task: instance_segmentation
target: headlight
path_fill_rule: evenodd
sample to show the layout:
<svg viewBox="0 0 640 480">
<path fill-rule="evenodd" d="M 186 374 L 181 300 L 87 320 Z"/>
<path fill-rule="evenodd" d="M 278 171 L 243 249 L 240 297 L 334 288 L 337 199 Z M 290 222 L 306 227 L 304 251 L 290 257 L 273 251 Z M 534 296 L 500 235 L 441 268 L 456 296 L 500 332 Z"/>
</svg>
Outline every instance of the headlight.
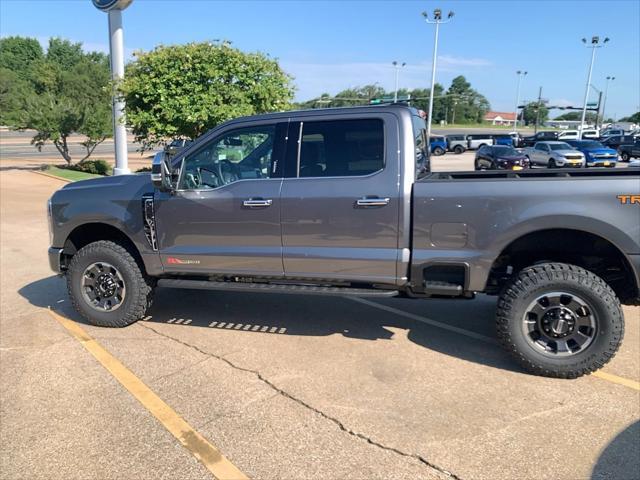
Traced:
<svg viewBox="0 0 640 480">
<path fill-rule="evenodd" d="M 52 221 L 53 223 L 52 212 L 52 204 L 51 197 L 47 202 L 47 219 L 49 238 L 49 245 L 53 245 L 53 226 Z"/>
</svg>

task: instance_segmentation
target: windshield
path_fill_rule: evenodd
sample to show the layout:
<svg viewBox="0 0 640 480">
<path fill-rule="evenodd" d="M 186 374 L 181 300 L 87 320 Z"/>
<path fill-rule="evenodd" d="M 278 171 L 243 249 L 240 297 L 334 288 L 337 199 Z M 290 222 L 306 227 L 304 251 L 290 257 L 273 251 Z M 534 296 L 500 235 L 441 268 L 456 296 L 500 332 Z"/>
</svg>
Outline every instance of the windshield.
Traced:
<svg viewBox="0 0 640 480">
<path fill-rule="evenodd" d="M 504 146 L 502 147 L 494 147 L 494 152 L 495 150 L 496 155 L 505 156 L 514 156 L 518 155 L 518 151 L 514 148 L 512 147 Z"/>
<path fill-rule="evenodd" d="M 569 144 L 562 142 L 563 143 L 559 143 L 549 144 L 551 150 L 571 150 L 572 148 Z"/>
</svg>

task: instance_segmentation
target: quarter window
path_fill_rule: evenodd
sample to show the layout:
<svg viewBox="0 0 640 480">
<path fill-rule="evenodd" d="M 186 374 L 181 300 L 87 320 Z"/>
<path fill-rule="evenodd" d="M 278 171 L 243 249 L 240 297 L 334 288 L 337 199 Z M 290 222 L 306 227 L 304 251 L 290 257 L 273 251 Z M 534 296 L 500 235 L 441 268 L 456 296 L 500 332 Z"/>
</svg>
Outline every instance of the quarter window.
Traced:
<svg viewBox="0 0 640 480">
<path fill-rule="evenodd" d="M 305 122 L 301 123 L 301 141 L 299 146 L 298 167 L 298 177 L 328 177 L 361 176 L 371 174 L 384 168 L 384 129 L 382 120 L 376 119 L 362 119 L 360 120 L 348 120 Z"/>
<path fill-rule="evenodd" d="M 202 149 L 185 158 L 179 185 L 179 189 L 198 190 L 217 188 L 239 180 L 272 178 L 273 174 L 272 156 L 276 129 L 275 125 L 268 125 L 235 130 L 227 133 L 206 144 Z"/>
</svg>

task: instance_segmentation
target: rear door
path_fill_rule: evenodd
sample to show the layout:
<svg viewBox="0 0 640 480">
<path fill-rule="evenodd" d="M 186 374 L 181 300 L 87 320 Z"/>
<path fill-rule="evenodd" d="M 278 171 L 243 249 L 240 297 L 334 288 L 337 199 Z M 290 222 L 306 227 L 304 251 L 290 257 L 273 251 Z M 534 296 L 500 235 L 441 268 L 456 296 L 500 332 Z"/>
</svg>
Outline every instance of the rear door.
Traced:
<svg viewBox="0 0 640 480">
<path fill-rule="evenodd" d="M 393 283 L 397 280 L 399 204 L 399 129 L 396 117 L 388 112 L 361 116 L 346 115 L 312 117 L 290 124 L 286 173 L 281 192 L 283 260 L 286 277 Z"/>
</svg>

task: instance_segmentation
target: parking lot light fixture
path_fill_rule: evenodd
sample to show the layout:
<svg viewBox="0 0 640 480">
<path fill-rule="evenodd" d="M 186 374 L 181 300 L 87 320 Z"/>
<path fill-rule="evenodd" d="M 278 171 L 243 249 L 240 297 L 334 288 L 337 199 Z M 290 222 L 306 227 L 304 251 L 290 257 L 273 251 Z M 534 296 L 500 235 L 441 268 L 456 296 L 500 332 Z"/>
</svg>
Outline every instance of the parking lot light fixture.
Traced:
<svg viewBox="0 0 640 480">
<path fill-rule="evenodd" d="M 584 131 L 589 90 L 591 83 L 592 74 L 595 57 L 595 53 L 597 48 L 601 48 L 604 44 L 610 41 L 609 37 L 605 37 L 601 43 L 599 36 L 593 36 L 589 45 L 585 37 L 581 40 L 587 47 L 592 49 L 591 59 L 588 74 L 585 90 L 581 120 L 580 124 L 579 137 L 582 138 L 582 132 Z"/>
<path fill-rule="evenodd" d="M 607 76 L 606 79 L 605 89 L 603 102 L 602 111 L 602 123 L 604 123 L 605 119 L 605 111 L 607 99 L 607 95 L 609 86 L 609 83 L 614 80 L 615 80 L 615 76 Z"/>
<path fill-rule="evenodd" d="M 516 101 L 514 112 L 514 132 L 517 133 L 518 111 L 518 107 L 520 99 L 520 87 L 522 78 L 528 74 L 527 71 L 518 70 L 516 73 L 518 78 L 517 82 Z"/>
<path fill-rule="evenodd" d="M 454 15 L 453 11 L 448 12 L 447 19 L 442 19 L 442 9 L 435 9 L 433 13 L 433 20 L 429 19 L 429 16 L 427 12 L 421 12 L 427 24 L 435 24 L 434 48 L 433 54 L 431 78 L 431 84 L 427 122 L 427 145 L 430 145 L 431 129 L 433 118 L 433 105 L 437 60 L 437 54 L 439 31 L 440 24 L 449 23 L 452 19 Z M 430 153 L 430 147 L 426 150 Z"/>
<path fill-rule="evenodd" d="M 399 73 L 400 69 L 406 65 L 406 61 L 401 63 L 393 60 L 392 65 L 394 66 L 395 70 L 395 85 L 394 98 L 394 102 L 395 104 L 398 100 L 399 80 Z"/>
</svg>

